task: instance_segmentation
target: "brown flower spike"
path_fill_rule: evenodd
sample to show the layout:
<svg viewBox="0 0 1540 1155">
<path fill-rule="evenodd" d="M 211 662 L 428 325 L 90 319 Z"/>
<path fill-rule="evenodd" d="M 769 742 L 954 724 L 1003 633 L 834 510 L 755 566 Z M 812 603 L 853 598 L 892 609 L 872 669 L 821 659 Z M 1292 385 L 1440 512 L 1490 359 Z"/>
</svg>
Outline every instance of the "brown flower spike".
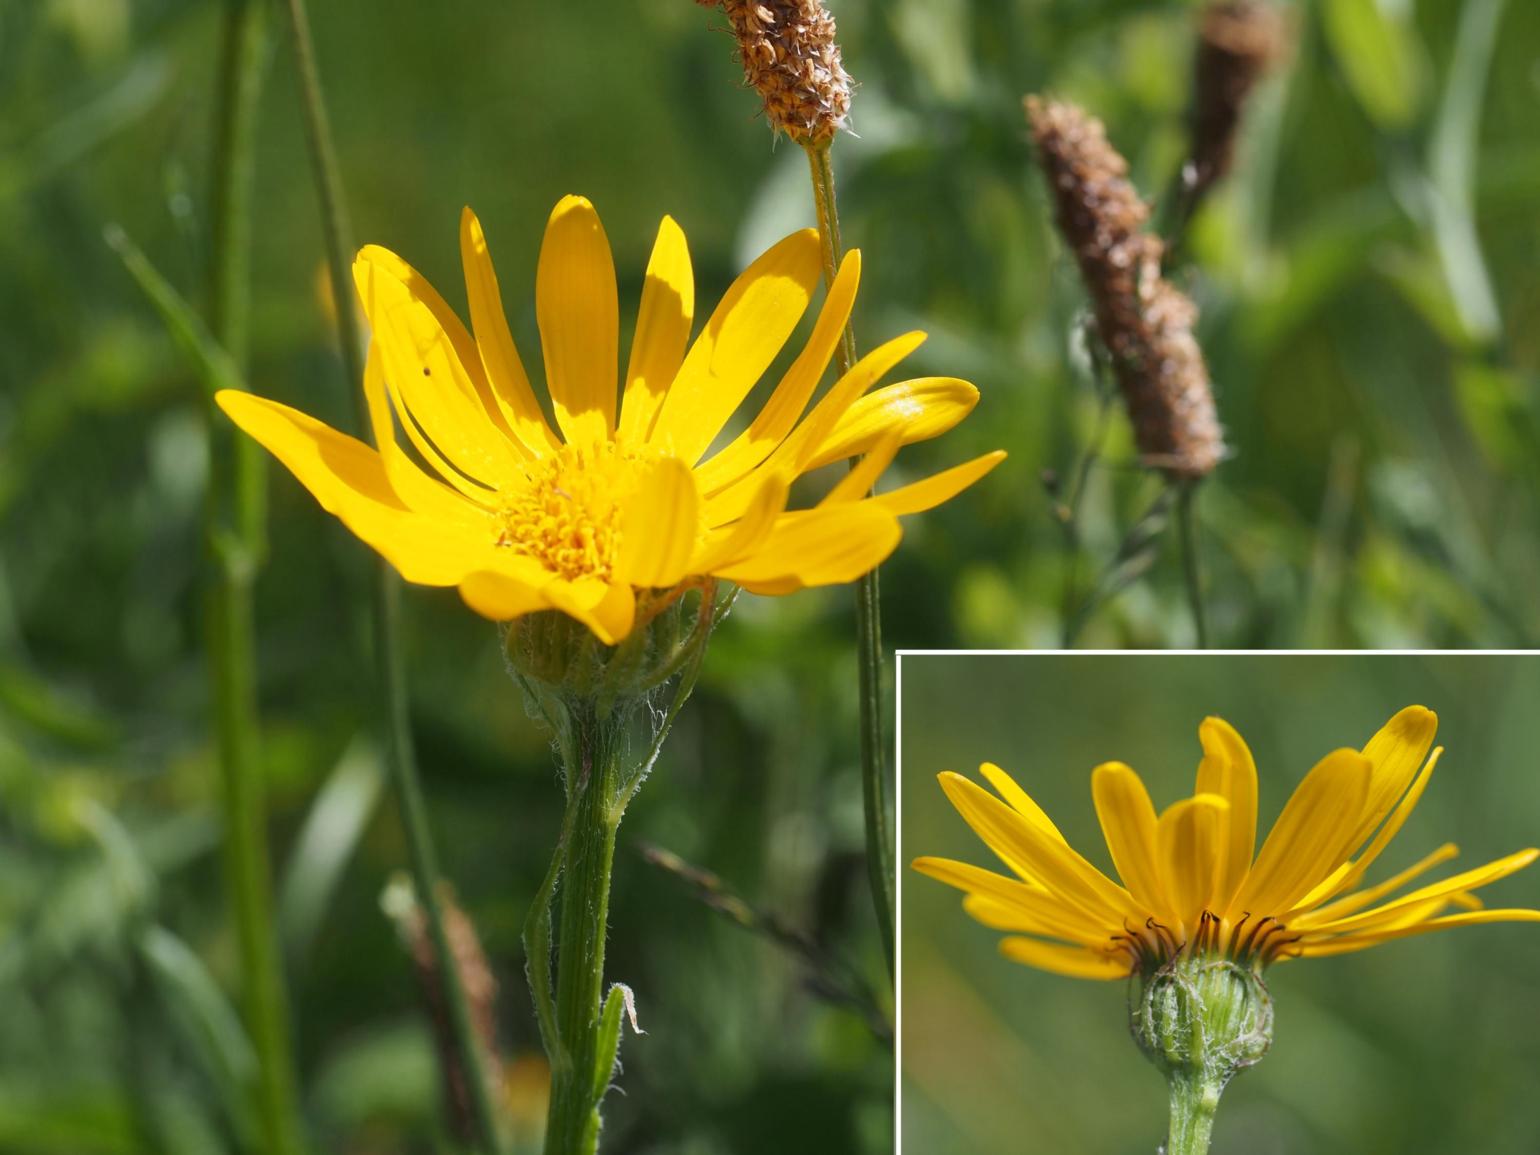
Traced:
<svg viewBox="0 0 1540 1155">
<path fill-rule="evenodd" d="M 730 22 L 747 83 L 757 90 L 764 102 L 764 111 L 773 128 L 802 144 L 823 144 L 845 125 L 850 106 L 851 83 L 841 61 L 834 20 L 820 0 L 697 0 L 702 6 L 722 8 Z"/>
<path fill-rule="evenodd" d="M 1127 177 L 1127 164 L 1107 140 L 1101 123 L 1070 103 L 1027 97 L 1025 109 L 1056 206 L 1059 229 L 1075 255 L 1092 302 L 1098 331 L 1109 353 L 1114 373 L 1133 425 L 1136 443 L 1144 463 L 1174 478 L 1193 480 L 1209 474 L 1226 454 L 1204 357 L 1191 331 L 1198 312 L 1192 301 L 1160 275 L 1163 246 L 1159 238 L 1144 231 L 1150 212 Z"/>
<path fill-rule="evenodd" d="M 1280 10 L 1268 0 L 1216 0 L 1206 6 L 1201 19 L 1194 69 L 1193 135 L 1192 154 L 1186 176 L 1189 199 L 1195 203 L 1215 183 L 1224 177 L 1231 167 L 1240 119 L 1251 92 L 1285 50 L 1286 27 Z"/>
</svg>

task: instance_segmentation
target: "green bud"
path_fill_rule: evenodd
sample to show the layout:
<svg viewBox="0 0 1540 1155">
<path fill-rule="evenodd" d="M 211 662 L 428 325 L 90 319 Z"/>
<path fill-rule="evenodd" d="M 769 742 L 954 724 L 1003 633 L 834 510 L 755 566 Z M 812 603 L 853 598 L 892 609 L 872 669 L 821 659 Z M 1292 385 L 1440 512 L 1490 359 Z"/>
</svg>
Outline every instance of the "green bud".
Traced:
<svg viewBox="0 0 1540 1155">
<path fill-rule="evenodd" d="M 1199 1155 L 1207 1149 L 1214 1113 L 1224 1088 L 1235 1074 L 1263 1059 L 1274 1036 L 1272 1000 L 1259 972 L 1222 956 L 1182 952 L 1149 975 L 1140 977 L 1130 996 L 1130 1027 L 1141 1050 L 1167 1076 L 1172 1098 L 1171 1136 L 1165 1155 Z"/>
</svg>

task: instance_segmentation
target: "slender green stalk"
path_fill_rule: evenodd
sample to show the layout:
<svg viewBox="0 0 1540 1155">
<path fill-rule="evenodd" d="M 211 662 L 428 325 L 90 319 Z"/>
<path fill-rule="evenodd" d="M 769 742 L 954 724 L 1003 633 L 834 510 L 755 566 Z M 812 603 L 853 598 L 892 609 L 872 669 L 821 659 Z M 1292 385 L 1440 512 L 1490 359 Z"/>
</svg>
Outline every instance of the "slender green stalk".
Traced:
<svg viewBox="0 0 1540 1155">
<path fill-rule="evenodd" d="M 856 583 L 857 636 L 860 712 L 860 748 L 869 881 L 890 975 L 894 972 L 894 864 L 886 801 L 886 762 L 882 704 L 882 658 L 878 572 L 874 569 Z M 826 288 L 833 284 L 842 250 L 829 142 L 804 145 L 809 158 Z M 835 354 L 836 367 L 843 376 L 855 362 L 854 334 L 847 323 Z"/>
<path fill-rule="evenodd" d="M 567 790 L 567 810 L 561 854 L 563 864 L 559 921 L 555 1010 L 556 1047 L 552 1054 L 552 1085 L 544 1155 L 591 1155 L 596 1150 L 600 1120 L 598 1104 L 608 1084 L 614 1053 L 601 1053 L 602 988 L 607 916 L 616 833 L 624 809 L 622 759 L 625 724 L 624 710 L 603 717 L 592 702 L 573 702 L 569 706 L 570 730 L 561 744 Z"/>
<path fill-rule="evenodd" d="M 1169 1082 L 1171 1115 L 1168 1141 L 1163 1150 L 1163 1155 L 1206 1155 L 1209 1149 L 1211 1136 L 1220 1093 L 1200 1079 L 1173 1079 Z"/>
<path fill-rule="evenodd" d="M 401 650 L 399 580 L 384 561 L 378 562 L 371 588 L 373 641 L 378 687 L 384 701 L 383 725 L 386 751 L 407 837 L 411 869 L 429 933 L 470 1098 L 479 1148 L 488 1155 L 500 1150 L 499 1132 L 483 1050 L 473 1025 L 461 975 L 446 933 L 438 892 L 439 871 L 411 736 L 404 662 Z M 310 156 L 319 200 L 345 374 L 356 403 L 359 429 L 371 429 L 362 384 L 363 337 L 350 272 L 354 247 L 331 130 L 322 92 L 305 0 L 288 0 L 291 37 L 306 118 Z"/>
<path fill-rule="evenodd" d="M 205 528 L 211 579 L 206 595 L 206 618 L 223 789 L 226 883 L 240 948 L 242 1012 L 257 1056 L 256 1110 L 265 1153 L 287 1155 L 302 1150 L 285 988 L 274 934 L 265 804 L 259 753 L 253 587 L 264 546 L 265 476 L 258 446 L 245 437 L 213 453 Z M 267 49 L 266 7 L 263 0 L 226 0 L 214 160 L 209 311 L 211 334 L 240 371 L 246 362 L 254 137 Z M 210 404 L 207 412 L 211 440 L 222 426 Z"/>
<path fill-rule="evenodd" d="M 1196 508 L 1197 481 L 1178 482 L 1177 517 L 1179 542 L 1186 593 L 1194 624 L 1197 648 L 1208 649 L 1208 639 L 1201 566 L 1199 531 Z"/>
</svg>

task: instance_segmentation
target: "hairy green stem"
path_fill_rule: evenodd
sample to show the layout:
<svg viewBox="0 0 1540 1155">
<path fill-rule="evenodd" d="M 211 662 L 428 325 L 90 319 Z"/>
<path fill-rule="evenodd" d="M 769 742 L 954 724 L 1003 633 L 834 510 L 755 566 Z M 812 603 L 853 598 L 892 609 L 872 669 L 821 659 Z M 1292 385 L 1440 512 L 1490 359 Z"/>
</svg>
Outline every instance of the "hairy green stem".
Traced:
<svg viewBox="0 0 1540 1155">
<path fill-rule="evenodd" d="M 1179 482 L 1177 513 L 1179 541 L 1185 588 L 1195 630 L 1197 649 L 1209 648 L 1202 577 L 1199 531 L 1195 502 L 1198 482 L 1194 481 Z"/>
<path fill-rule="evenodd" d="M 552 1085 L 544 1155 L 591 1155 L 596 1150 L 600 1123 L 599 1102 L 608 1083 L 613 1054 L 601 1055 L 600 1034 L 606 927 L 616 834 L 623 810 L 622 757 L 625 725 L 624 710 L 602 717 L 592 702 L 573 702 L 568 705 L 569 730 L 561 744 L 568 803 L 562 845 L 558 852 L 563 862 L 559 919 L 555 1013 L 556 1047 L 551 1055 Z M 531 959 L 531 966 L 541 965 L 543 960 Z"/>
<path fill-rule="evenodd" d="M 887 807 L 886 761 L 882 704 L 883 659 L 880 632 L 880 602 L 878 573 L 875 568 L 856 583 L 857 639 L 860 715 L 860 751 L 869 882 L 890 975 L 894 974 L 894 863 Z M 829 142 L 804 145 L 809 158 L 826 288 L 833 285 L 842 251 Z M 848 373 L 856 358 L 853 332 L 847 323 L 834 356 L 839 374 Z"/>
<path fill-rule="evenodd" d="M 222 787 L 226 889 L 235 921 L 241 968 L 241 1007 L 257 1058 L 254 1104 L 265 1153 L 289 1155 L 302 1149 L 285 987 L 274 933 L 265 801 L 259 747 L 253 588 L 265 542 L 265 473 L 258 445 L 242 436 L 213 452 L 205 525 L 210 581 L 206 594 L 206 617 Z M 245 366 L 249 296 L 253 146 L 268 42 L 265 3 L 261 0 L 226 0 L 213 169 L 209 308 L 211 334 L 239 370 Z M 211 442 L 223 428 L 210 402 L 207 416 Z"/>
<path fill-rule="evenodd" d="M 408 842 L 410 864 L 432 945 L 474 1117 L 472 1121 L 481 1152 L 492 1155 L 500 1150 L 500 1139 L 482 1045 L 474 1029 L 460 971 L 448 939 L 438 895 L 439 872 L 410 730 L 405 670 L 400 643 L 399 580 L 383 560 L 378 563 L 371 586 L 372 629 L 378 688 L 384 700 L 383 724 L 386 752 Z M 291 39 L 303 100 L 314 180 L 318 194 L 345 373 L 355 399 L 359 429 L 371 429 L 363 390 L 363 339 L 350 272 L 354 247 L 331 128 L 323 97 L 305 1 L 288 0 Z"/>
<path fill-rule="evenodd" d="M 1168 1140 L 1163 1150 L 1163 1155 L 1206 1155 L 1209 1149 L 1212 1131 L 1220 1095 L 1220 1089 L 1201 1079 L 1174 1078 L 1169 1081 L 1171 1114 Z"/>
</svg>

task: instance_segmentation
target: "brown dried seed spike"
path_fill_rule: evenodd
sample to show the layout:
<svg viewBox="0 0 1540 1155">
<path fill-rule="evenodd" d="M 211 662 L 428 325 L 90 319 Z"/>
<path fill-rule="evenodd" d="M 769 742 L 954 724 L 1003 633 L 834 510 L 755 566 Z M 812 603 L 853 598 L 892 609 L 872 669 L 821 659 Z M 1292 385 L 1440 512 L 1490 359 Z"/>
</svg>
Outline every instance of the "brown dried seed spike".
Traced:
<svg viewBox="0 0 1540 1155">
<path fill-rule="evenodd" d="M 697 0 L 705 7 L 719 7 L 726 13 L 738 45 L 738 56 L 747 82 L 761 95 L 766 115 L 774 129 L 804 144 L 824 143 L 844 126 L 850 109 L 851 81 L 842 64 L 834 20 L 820 0 Z"/>
<path fill-rule="evenodd" d="M 1025 105 L 1034 141 L 1055 202 L 1058 227 L 1076 258 L 1091 301 L 1099 335 L 1106 348 L 1129 415 L 1143 463 L 1176 478 L 1197 479 L 1210 473 L 1226 454 L 1205 362 L 1191 329 L 1198 313 L 1191 300 L 1159 275 L 1163 246 L 1158 238 L 1144 231 L 1150 210 L 1127 178 L 1127 163 L 1107 141 L 1102 124 L 1071 103 L 1028 97 Z"/>
<path fill-rule="evenodd" d="M 1193 141 L 1189 182 L 1193 201 L 1229 172 L 1233 159 L 1237 133 L 1244 106 L 1253 89 L 1285 51 L 1288 38 L 1286 25 L 1280 10 L 1268 0 L 1216 0 L 1205 7 L 1201 20 L 1194 66 Z"/>
</svg>

